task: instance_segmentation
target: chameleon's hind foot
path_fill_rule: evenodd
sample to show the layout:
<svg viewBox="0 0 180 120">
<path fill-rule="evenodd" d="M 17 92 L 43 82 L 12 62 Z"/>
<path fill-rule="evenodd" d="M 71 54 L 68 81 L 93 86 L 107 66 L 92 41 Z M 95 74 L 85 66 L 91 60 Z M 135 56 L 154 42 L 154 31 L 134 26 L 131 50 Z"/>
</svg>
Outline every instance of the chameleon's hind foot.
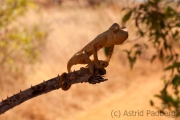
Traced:
<svg viewBox="0 0 180 120">
<path fill-rule="evenodd" d="M 105 76 L 99 75 L 94 75 L 90 78 L 89 78 L 88 82 L 91 84 L 95 84 L 106 81 L 108 80 L 103 78 Z"/>
<path fill-rule="evenodd" d="M 94 64 L 90 64 L 92 65 L 88 65 L 90 72 L 94 74 L 95 66 Z"/>
</svg>

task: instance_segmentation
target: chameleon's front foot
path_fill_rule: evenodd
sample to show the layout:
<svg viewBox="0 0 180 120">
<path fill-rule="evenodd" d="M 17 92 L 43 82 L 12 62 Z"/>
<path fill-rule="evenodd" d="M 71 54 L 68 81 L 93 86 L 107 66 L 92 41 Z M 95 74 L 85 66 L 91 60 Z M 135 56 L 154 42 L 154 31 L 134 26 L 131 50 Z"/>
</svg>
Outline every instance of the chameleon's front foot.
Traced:
<svg viewBox="0 0 180 120">
<path fill-rule="evenodd" d="M 100 69 L 102 66 L 104 68 L 108 66 L 109 65 L 108 62 L 101 60 L 99 60 L 99 65 Z"/>
<path fill-rule="evenodd" d="M 94 63 L 96 66 L 96 67 L 100 68 L 104 68 L 108 66 L 109 65 L 108 62 L 101 60 L 97 60 L 99 61 L 94 61 Z"/>
<path fill-rule="evenodd" d="M 93 64 L 88 65 L 90 72 L 94 74 L 94 71 L 95 67 L 100 68 L 104 68 L 108 66 L 109 65 L 108 62 L 102 60 L 98 60 L 98 62 L 96 62 L 93 60 L 92 62 Z"/>
</svg>

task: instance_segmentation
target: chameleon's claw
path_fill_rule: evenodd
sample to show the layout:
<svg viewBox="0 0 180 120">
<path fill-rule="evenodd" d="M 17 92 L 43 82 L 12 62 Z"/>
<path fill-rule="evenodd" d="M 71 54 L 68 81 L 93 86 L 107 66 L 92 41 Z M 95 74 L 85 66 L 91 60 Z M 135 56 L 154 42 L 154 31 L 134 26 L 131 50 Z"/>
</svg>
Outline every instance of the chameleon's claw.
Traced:
<svg viewBox="0 0 180 120">
<path fill-rule="evenodd" d="M 88 81 L 90 84 L 94 84 L 106 81 L 108 80 L 103 78 L 105 76 L 98 75 L 94 75 L 96 76 L 92 76 Z"/>
<path fill-rule="evenodd" d="M 109 65 L 108 62 L 100 60 L 99 61 L 99 65 L 104 68 L 105 67 L 107 67 Z"/>
</svg>

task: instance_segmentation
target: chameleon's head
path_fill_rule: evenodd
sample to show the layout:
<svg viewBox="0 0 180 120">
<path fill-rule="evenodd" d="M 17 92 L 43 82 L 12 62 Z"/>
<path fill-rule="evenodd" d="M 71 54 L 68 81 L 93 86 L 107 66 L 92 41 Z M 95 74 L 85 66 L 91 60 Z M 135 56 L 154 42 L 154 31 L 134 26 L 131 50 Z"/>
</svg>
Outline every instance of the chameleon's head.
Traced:
<svg viewBox="0 0 180 120">
<path fill-rule="evenodd" d="M 120 28 L 120 26 L 116 23 L 114 23 L 109 29 L 107 32 L 108 32 L 107 35 L 108 33 L 107 37 L 107 41 L 108 45 L 111 45 L 109 46 L 113 45 L 117 45 L 123 43 L 128 37 L 128 32 L 124 30 L 123 29 L 125 28 Z"/>
</svg>

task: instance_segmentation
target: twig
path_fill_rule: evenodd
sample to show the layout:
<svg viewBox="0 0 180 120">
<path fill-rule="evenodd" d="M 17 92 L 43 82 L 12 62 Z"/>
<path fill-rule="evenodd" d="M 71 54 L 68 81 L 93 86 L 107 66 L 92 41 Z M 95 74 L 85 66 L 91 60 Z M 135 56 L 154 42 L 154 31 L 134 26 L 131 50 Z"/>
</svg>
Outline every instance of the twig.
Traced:
<svg viewBox="0 0 180 120">
<path fill-rule="evenodd" d="M 10 97 L 7 97 L 7 99 L 1 101 L 0 104 L 0 114 L 2 114 L 9 110 L 10 109 L 30 99 L 35 97 L 49 92 L 53 90 L 55 90 L 61 88 L 60 83 L 60 77 L 58 74 L 58 76 L 49 80 L 45 81 L 42 82 L 42 83 L 35 85 L 37 86 L 32 86 L 29 88 L 23 91 L 20 90 L 20 92 Z M 95 68 L 95 74 L 90 73 L 89 69 L 87 68 L 81 68 L 80 70 L 69 73 L 67 75 L 65 79 L 67 85 L 71 85 L 73 84 L 85 82 L 89 82 L 90 84 L 94 84 L 106 81 L 108 79 L 104 79 L 103 76 L 104 75 L 106 74 L 106 70 L 104 68 L 100 69 L 99 68 Z"/>
</svg>

